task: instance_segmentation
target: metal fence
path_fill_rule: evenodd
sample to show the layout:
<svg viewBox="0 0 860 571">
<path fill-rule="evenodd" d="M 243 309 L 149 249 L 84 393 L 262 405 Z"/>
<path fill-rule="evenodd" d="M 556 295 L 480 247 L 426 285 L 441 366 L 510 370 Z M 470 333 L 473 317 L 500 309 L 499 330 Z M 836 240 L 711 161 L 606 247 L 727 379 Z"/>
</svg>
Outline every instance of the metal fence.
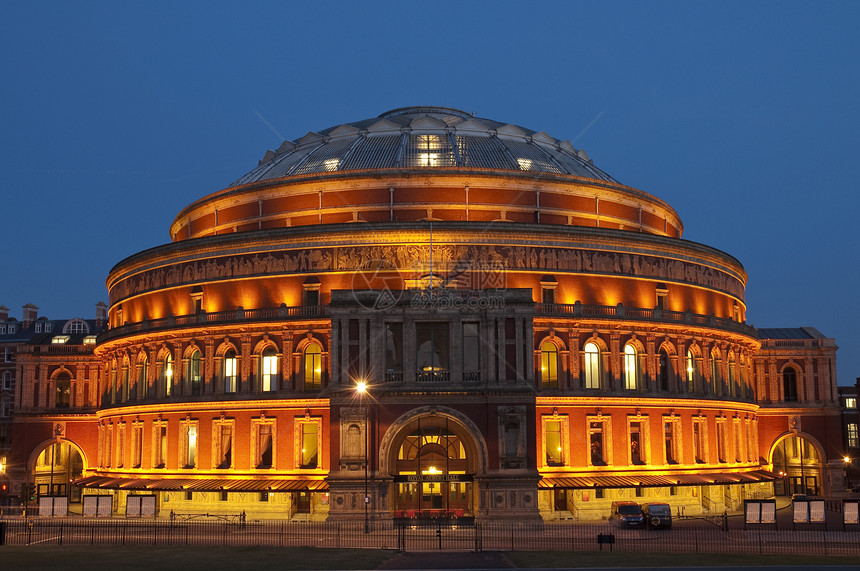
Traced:
<svg viewBox="0 0 860 571">
<path fill-rule="evenodd" d="M 146 520 L 22 519 L 0 520 L 0 545 L 71 545 L 244 546 L 345 548 L 375 548 L 405 551 L 537 551 L 589 551 L 606 550 L 635 552 L 763 553 L 841 555 L 860 555 L 860 531 L 828 531 L 816 529 L 788 530 L 766 528 L 727 530 L 704 522 L 702 527 L 675 527 L 671 529 L 618 529 L 605 524 L 478 522 L 440 522 L 400 521 L 372 522 L 367 533 L 363 522 L 315 522 L 297 523 L 286 521 L 244 522 L 234 520 L 186 521 Z"/>
</svg>

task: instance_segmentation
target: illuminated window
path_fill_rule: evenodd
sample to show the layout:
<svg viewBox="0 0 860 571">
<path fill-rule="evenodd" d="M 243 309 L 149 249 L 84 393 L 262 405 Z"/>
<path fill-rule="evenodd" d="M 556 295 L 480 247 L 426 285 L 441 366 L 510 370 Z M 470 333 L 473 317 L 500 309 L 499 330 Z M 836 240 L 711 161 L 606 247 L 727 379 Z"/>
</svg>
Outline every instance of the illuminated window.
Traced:
<svg viewBox="0 0 860 571">
<path fill-rule="evenodd" d="M 316 343 L 310 343 L 306 348 L 304 354 L 304 382 L 305 390 L 318 390 L 321 388 L 322 366 L 322 358 L 321 347 Z"/>
<path fill-rule="evenodd" d="M 634 390 L 638 388 L 638 356 L 636 348 L 631 344 L 627 343 L 624 348 L 624 370 L 625 388 L 628 390 Z"/>
<path fill-rule="evenodd" d="M 695 392 L 695 387 L 699 373 L 698 368 L 698 364 L 692 349 L 688 349 L 686 353 L 686 362 L 685 364 L 687 388 L 689 393 Z"/>
<path fill-rule="evenodd" d="M 541 345 L 541 357 L 540 361 L 541 367 L 541 381 L 543 387 L 558 387 L 558 350 L 554 343 L 547 341 Z"/>
<path fill-rule="evenodd" d="M 644 446 L 646 441 L 644 433 L 645 429 L 643 421 L 631 421 L 629 425 L 630 463 L 634 465 L 641 465 L 646 463 Z"/>
<path fill-rule="evenodd" d="M 95 345 L 97 336 L 93 335 L 89 335 L 85 337 L 84 336 L 83 343 L 85 345 Z"/>
<path fill-rule="evenodd" d="M 160 383 L 163 388 L 165 396 L 171 396 L 174 391 L 174 382 L 173 359 L 172 355 L 168 352 L 164 357 L 161 366 L 161 374 Z"/>
<path fill-rule="evenodd" d="M 860 433 L 858 433 L 858 423 L 847 423 L 847 443 L 848 447 L 855 448 L 860 447 Z"/>
<path fill-rule="evenodd" d="M 546 420 L 544 438 L 546 461 L 547 466 L 562 466 L 566 465 L 563 442 L 562 421 L 558 420 Z"/>
<path fill-rule="evenodd" d="M 182 463 L 182 467 L 188 469 L 196 467 L 198 444 L 198 427 L 196 422 L 190 422 L 184 421 L 181 425 L 180 456 Z"/>
<path fill-rule="evenodd" d="M 797 373 L 794 368 L 788 367 L 783 372 L 783 400 L 789 402 L 794 402 L 798 401 L 797 380 Z"/>
<path fill-rule="evenodd" d="M 517 162 L 520 169 L 526 171 L 531 170 L 533 162 L 531 159 L 525 158 L 517 158 Z"/>
<path fill-rule="evenodd" d="M 70 340 L 70 336 L 68 335 L 57 335 L 59 336 L 54 336 L 51 341 L 52 344 L 65 344 Z"/>
<path fill-rule="evenodd" d="M 278 371 L 278 358 L 276 350 L 270 346 L 265 349 L 261 356 L 261 381 L 260 390 L 264 392 L 273 391 L 277 389 Z"/>
<path fill-rule="evenodd" d="M 195 349 L 192 353 L 188 361 L 187 378 L 187 382 L 190 387 L 191 395 L 199 395 L 201 388 L 201 380 L 202 376 L 201 371 L 201 354 L 199 350 Z"/>
<path fill-rule="evenodd" d="M 583 371 L 585 388 L 592 389 L 597 389 L 601 388 L 601 354 L 597 345 L 592 342 L 587 342 L 584 347 L 584 356 Z"/>
<path fill-rule="evenodd" d="M 845 408 L 856 408 L 856 397 L 846 397 L 845 400 Z"/>
<path fill-rule="evenodd" d="M 409 148 L 407 152 L 410 159 L 406 160 L 411 166 L 432 167 L 454 166 L 453 150 L 447 136 L 431 135 L 411 135 Z"/>
<path fill-rule="evenodd" d="M 337 171 L 340 163 L 340 159 L 336 158 L 332 158 L 324 160 L 324 167 L 326 171 Z"/>
<path fill-rule="evenodd" d="M 237 360 L 236 351 L 229 349 L 225 352 L 223 364 L 224 386 L 224 392 L 229 394 L 237 392 L 238 379 L 237 372 Z"/>
<path fill-rule="evenodd" d="M 314 469 L 318 468 L 319 460 L 319 423 L 313 422 L 303 422 L 298 425 L 301 427 L 301 447 L 300 451 L 301 457 L 301 462 L 299 467 L 303 469 Z"/>
</svg>

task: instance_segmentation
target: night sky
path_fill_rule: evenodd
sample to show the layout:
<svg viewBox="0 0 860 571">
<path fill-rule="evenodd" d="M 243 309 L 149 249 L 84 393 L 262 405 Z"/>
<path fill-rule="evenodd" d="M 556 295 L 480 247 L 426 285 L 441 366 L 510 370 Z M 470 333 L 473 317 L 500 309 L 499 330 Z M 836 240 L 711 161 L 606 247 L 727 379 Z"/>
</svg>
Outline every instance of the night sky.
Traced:
<svg viewBox="0 0 860 571">
<path fill-rule="evenodd" d="M 251 3 L 241 8 L 225 3 L 135 3 L 5 2 L 0 9 L 0 190 L 2 197 L 0 300 L 20 320 L 22 304 L 33 303 L 49 318 L 95 317 L 95 303 L 108 300 L 104 281 L 112 265 L 137 252 L 169 241 L 168 227 L 182 206 L 228 185 L 284 140 L 409 105 L 450 106 L 569 140 L 619 181 L 661 197 L 677 210 L 685 225 L 684 238 L 718 248 L 740 259 L 749 274 L 747 321 L 757 327 L 814 327 L 837 341 L 839 384 L 852 384 L 860 374 L 860 270 L 858 208 L 860 105 L 860 3 L 856 2 L 401 2 L 318 2 Z"/>
</svg>

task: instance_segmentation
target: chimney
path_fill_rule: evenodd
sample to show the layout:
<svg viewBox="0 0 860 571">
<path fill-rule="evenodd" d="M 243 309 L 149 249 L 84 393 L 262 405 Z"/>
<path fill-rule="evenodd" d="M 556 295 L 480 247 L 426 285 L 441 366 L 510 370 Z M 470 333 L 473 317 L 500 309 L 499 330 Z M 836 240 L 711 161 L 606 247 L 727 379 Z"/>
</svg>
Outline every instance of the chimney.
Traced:
<svg viewBox="0 0 860 571">
<path fill-rule="evenodd" d="M 23 306 L 23 312 L 22 329 L 28 329 L 31 325 L 38 317 L 38 307 L 29 303 Z"/>
<path fill-rule="evenodd" d="M 107 313 L 107 305 L 103 302 L 99 301 L 96 305 L 96 328 L 100 329 L 104 327 L 105 325 Z"/>
<path fill-rule="evenodd" d="M 7 321 L 8 317 L 9 308 L 5 306 L 0 305 L 0 321 L 4 322 Z"/>
</svg>

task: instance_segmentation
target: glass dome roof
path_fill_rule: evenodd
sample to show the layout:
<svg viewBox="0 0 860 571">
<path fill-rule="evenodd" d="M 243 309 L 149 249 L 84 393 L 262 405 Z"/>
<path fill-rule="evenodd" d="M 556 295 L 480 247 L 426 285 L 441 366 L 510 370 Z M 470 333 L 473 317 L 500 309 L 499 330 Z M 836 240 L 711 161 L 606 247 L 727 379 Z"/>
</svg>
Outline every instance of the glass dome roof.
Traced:
<svg viewBox="0 0 860 571">
<path fill-rule="evenodd" d="M 295 141 L 286 141 L 275 151 L 268 151 L 257 167 L 230 185 L 234 186 L 296 175 L 358 170 L 447 168 L 484 169 L 562 174 L 614 182 L 619 182 L 593 164 L 584 151 L 575 149 L 569 141 L 560 141 L 543 132 L 538 132 L 516 125 L 478 117 L 460 110 L 444 107 L 421 106 L 401 108 L 386 112 L 377 117 L 349 123 L 310 133 Z"/>
</svg>

